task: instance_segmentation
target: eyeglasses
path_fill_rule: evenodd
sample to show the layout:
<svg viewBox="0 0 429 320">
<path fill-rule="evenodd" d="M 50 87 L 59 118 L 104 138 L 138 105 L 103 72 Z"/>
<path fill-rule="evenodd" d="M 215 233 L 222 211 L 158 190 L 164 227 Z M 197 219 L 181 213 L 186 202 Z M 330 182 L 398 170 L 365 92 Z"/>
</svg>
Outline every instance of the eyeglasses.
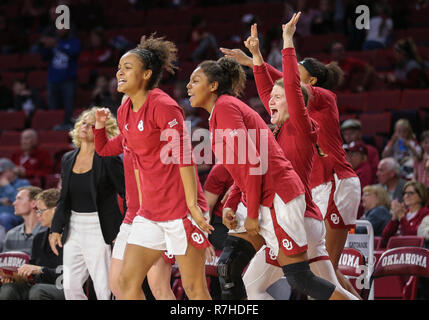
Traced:
<svg viewBox="0 0 429 320">
<path fill-rule="evenodd" d="M 52 208 L 48 208 L 44 209 L 40 210 L 42 209 L 38 209 L 35 211 L 37 215 L 42 215 L 42 213 Z"/>
<path fill-rule="evenodd" d="M 411 196 L 417 193 L 414 191 L 409 191 L 407 192 L 403 192 L 403 196 Z"/>
</svg>

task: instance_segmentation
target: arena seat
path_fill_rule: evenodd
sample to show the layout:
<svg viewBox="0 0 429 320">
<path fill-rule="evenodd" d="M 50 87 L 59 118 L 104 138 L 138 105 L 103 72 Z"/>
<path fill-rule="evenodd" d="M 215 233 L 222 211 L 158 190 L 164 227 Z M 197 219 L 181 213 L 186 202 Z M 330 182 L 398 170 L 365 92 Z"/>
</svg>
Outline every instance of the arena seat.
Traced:
<svg viewBox="0 0 429 320">
<path fill-rule="evenodd" d="M 30 88 L 41 89 L 46 87 L 48 82 L 48 72 L 43 70 L 36 70 L 28 73 L 27 78 L 27 82 Z"/>
<path fill-rule="evenodd" d="M 383 252 L 375 265 L 374 271 L 371 276 L 370 283 L 370 287 L 374 283 L 375 289 L 375 299 L 392 300 L 412 300 L 416 299 L 417 293 L 418 277 L 429 277 L 429 266 L 427 262 L 429 258 L 429 249 L 418 247 L 400 247 L 390 249 Z M 384 286 L 379 282 L 373 280 L 384 278 L 390 280 L 383 282 Z"/>
<path fill-rule="evenodd" d="M 39 143 L 70 143 L 70 141 L 69 132 L 64 130 L 59 131 L 49 130 L 37 130 L 38 138 L 39 139 Z"/>
<path fill-rule="evenodd" d="M 400 108 L 401 94 L 401 90 L 381 90 L 379 91 L 372 91 L 368 92 L 367 97 L 367 106 L 366 111 L 371 112 L 380 112 L 390 110 L 394 110 Z"/>
<path fill-rule="evenodd" d="M 386 249 L 388 249 L 400 247 L 423 247 L 425 242 L 425 238 L 421 236 L 409 236 L 402 235 L 398 236 L 393 236 L 389 238 L 386 247 Z"/>
<path fill-rule="evenodd" d="M 429 89 L 407 89 L 402 92 L 401 108 L 406 109 L 417 109 L 425 107 L 429 107 Z"/>
<path fill-rule="evenodd" d="M 5 157 L 10 159 L 12 155 L 16 152 L 20 151 L 21 149 L 21 147 L 19 145 L 15 146 L 4 146 L 0 145 L 0 158 L 1 158 Z"/>
<path fill-rule="evenodd" d="M 363 113 L 358 116 L 362 124 L 362 135 L 376 136 L 378 134 L 387 135 L 390 133 L 391 125 L 391 112 L 383 112 L 379 113 Z"/>
<path fill-rule="evenodd" d="M 63 110 L 39 110 L 41 109 L 34 111 L 33 117 L 31 123 L 31 127 L 36 130 L 41 130 L 39 129 L 48 130 L 52 129 L 55 125 L 57 125 L 63 123 L 64 119 L 65 111 Z"/>
<path fill-rule="evenodd" d="M 337 95 L 337 103 L 340 114 L 342 113 L 351 112 L 362 112 L 366 111 L 367 99 L 367 93 L 345 93 L 339 92 Z"/>
<path fill-rule="evenodd" d="M 0 145 L 3 146 L 16 146 L 20 145 L 20 141 L 21 133 L 20 131 L 14 131 L 6 130 L 8 131 L 3 131 L 0 136 Z"/>
<path fill-rule="evenodd" d="M 16 71 L 18 72 L 2 72 L 1 76 L 2 82 L 5 86 L 11 89 L 13 88 L 13 85 L 16 80 L 21 80 L 21 79 L 25 80 L 26 78 L 26 73 Z"/>
<path fill-rule="evenodd" d="M 23 111 L 13 111 L 9 112 L 5 111 L 1 111 L 0 114 L 0 129 L 3 130 L 21 130 L 25 128 L 26 116 L 25 112 Z"/>
<path fill-rule="evenodd" d="M 374 239 L 374 250 L 379 250 L 381 248 L 382 238 L 381 236 L 375 236 Z"/>
<path fill-rule="evenodd" d="M 15 273 L 17 272 L 18 268 L 22 266 L 23 265 L 28 263 L 30 259 L 30 255 L 24 252 L 18 251 L 7 251 L 9 252 L 4 252 L 0 253 L 0 277 L 2 273 L 6 275 L 7 276 L 11 276 Z"/>
</svg>

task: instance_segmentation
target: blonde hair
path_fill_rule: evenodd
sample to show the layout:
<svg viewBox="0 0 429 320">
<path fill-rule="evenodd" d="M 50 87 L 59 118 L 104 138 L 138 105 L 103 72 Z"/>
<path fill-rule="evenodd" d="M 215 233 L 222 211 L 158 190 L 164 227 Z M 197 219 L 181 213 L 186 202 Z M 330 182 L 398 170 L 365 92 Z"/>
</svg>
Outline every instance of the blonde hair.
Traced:
<svg viewBox="0 0 429 320">
<path fill-rule="evenodd" d="M 377 184 L 373 185 L 368 185 L 363 188 L 362 192 L 369 192 L 374 194 L 377 199 L 377 205 L 380 206 L 384 206 L 388 209 L 390 209 L 391 203 L 391 201 L 388 193 L 385 188 L 381 185 L 380 184 Z"/>
<path fill-rule="evenodd" d="M 397 120 L 397 121 L 395 124 L 395 128 L 396 130 L 397 126 L 402 126 L 406 127 L 407 131 L 407 136 L 406 138 L 410 140 L 412 139 L 416 139 L 416 137 L 414 133 L 410 123 L 408 119 L 400 118 L 402 119 Z"/>
<path fill-rule="evenodd" d="M 72 139 L 73 144 L 74 143 L 76 147 L 80 148 L 81 144 L 81 140 L 79 134 L 80 128 L 84 119 L 88 116 L 95 118 L 96 110 L 101 107 L 95 106 L 91 108 L 83 111 L 79 116 L 76 121 L 73 129 L 68 133 Z M 119 134 L 119 129 L 115 118 L 111 113 L 105 124 L 106 133 L 109 139 L 114 137 Z"/>
</svg>

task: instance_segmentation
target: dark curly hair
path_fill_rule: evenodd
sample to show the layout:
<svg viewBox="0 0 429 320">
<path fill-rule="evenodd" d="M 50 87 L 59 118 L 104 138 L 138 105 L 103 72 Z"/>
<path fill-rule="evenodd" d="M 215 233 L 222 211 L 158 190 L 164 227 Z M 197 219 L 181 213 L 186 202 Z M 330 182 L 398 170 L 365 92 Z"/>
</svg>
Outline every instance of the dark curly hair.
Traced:
<svg viewBox="0 0 429 320">
<path fill-rule="evenodd" d="M 161 37 L 155 38 L 156 33 L 152 33 L 148 38 L 146 36 L 142 36 L 140 42 L 137 47 L 128 51 L 127 53 L 133 53 L 142 61 L 144 70 L 152 70 L 152 76 L 148 84 L 148 88 L 149 90 L 157 87 L 162 77 L 162 73 L 163 69 L 173 74 L 178 67 L 173 64 L 177 59 L 177 53 L 178 51 L 176 45 L 172 42 L 164 39 L 166 37 Z"/>
</svg>

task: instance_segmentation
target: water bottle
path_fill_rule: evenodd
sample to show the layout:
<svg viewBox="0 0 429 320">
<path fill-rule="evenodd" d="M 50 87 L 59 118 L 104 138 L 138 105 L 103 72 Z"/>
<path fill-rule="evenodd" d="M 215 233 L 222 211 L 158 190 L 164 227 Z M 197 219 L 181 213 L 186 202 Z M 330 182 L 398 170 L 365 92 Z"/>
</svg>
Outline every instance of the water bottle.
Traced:
<svg viewBox="0 0 429 320">
<path fill-rule="evenodd" d="M 399 139 L 398 142 L 399 151 L 401 152 L 405 152 L 407 149 L 407 148 L 404 143 L 403 139 Z"/>
</svg>

